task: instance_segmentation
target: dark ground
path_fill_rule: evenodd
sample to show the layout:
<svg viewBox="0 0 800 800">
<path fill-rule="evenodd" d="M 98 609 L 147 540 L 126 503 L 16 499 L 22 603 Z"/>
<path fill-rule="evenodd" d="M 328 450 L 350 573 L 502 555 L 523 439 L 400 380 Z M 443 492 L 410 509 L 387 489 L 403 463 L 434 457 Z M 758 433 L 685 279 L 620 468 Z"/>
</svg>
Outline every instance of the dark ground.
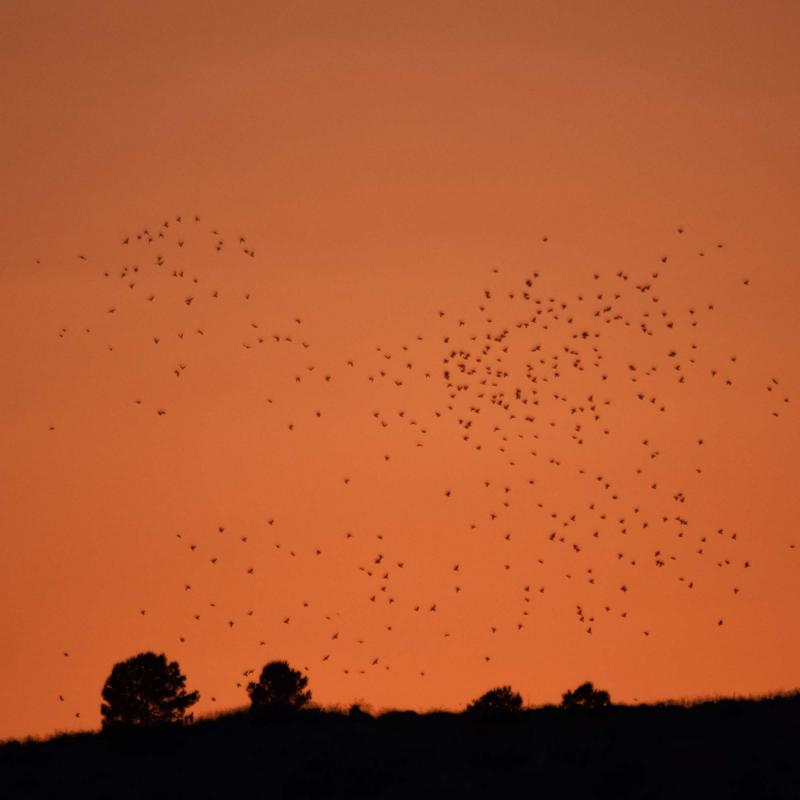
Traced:
<svg viewBox="0 0 800 800">
<path fill-rule="evenodd" d="M 568 712 L 552 707 L 524 711 L 516 721 L 473 721 L 462 714 L 390 712 L 376 718 L 326 711 L 305 711 L 297 719 L 258 723 L 241 712 L 200 721 L 165 739 L 113 741 L 100 734 L 67 735 L 44 741 L 0 743 L 0 798 L 313 798 L 569 798 L 622 800 L 626 798 L 731 798 L 800 800 L 800 693 L 761 700 L 721 700 L 693 705 L 621 706 L 594 712 Z"/>
</svg>

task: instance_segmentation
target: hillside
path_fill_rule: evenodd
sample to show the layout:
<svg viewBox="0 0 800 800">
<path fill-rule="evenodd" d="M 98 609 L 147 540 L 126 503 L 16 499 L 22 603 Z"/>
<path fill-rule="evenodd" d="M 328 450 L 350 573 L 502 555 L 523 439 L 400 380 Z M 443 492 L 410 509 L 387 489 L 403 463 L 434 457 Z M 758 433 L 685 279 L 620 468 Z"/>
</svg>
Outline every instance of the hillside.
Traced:
<svg viewBox="0 0 800 800">
<path fill-rule="evenodd" d="M 800 798 L 800 692 L 756 700 L 713 700 L 692 705 L 616 706 L 597 712 L 568 712 L 552 707 L 527 710 L 511 721 L 478 722 L 461 714 L 393 711 L 376 716 L 312 709 L 284 722 L 257 723 L 243 711 L 201 720 L 166 739 L 114 742 L 100 734 L 63 735 L 46 741 L 8 742 L 0 745 L 0 798 L 146 798 L 262 797 L 267 798 L 545 797 L 608 798 Z"/>
</svg>

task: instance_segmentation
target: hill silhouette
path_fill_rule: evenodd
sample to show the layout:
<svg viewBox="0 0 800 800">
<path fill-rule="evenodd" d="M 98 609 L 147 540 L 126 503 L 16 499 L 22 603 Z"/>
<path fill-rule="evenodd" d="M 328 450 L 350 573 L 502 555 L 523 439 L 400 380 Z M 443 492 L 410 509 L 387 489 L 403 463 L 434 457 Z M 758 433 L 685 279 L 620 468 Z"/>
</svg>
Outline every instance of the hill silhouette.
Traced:
<svg viewBox="0 0 800 800">
<path fill-rule="evenodd" d="M 168 729 L 146 730 L 123 740 L 97 732 L 63 735 L 47 740 L 10 741 L 0 745 L 0 798 L 155 798 L 257 797 L 262 798 L 553 797 L 566 798 L 800 798 L 800 768 L 797 761 L 800 692 L 752 699 L 713 699 L 690 704 L 674 703 L 593 708 L 547 706 L 489 718 L 468 713 L 393 711 L 373 715 L 356 706 L 349 711 L 308 707 L 288 716 L 265 721 L 241 709 Z"/>
</svg>

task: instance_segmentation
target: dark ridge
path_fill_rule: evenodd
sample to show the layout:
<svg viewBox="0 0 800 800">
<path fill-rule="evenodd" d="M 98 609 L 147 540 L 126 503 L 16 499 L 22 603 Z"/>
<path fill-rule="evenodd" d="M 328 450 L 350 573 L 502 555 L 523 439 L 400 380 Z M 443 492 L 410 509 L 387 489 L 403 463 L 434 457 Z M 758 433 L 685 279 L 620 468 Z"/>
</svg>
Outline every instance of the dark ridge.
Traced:
<svg viewBox="0 0 800 800">
<path fill-rule="evenodd" d="M 66 734 L 47 740 L 12 741 L 0 744 L 0 798 L 10 798 L 340 798 L 571 798 L 620 800 L 624 798 L 775 798 L 797 800 L 800 793 L 800 692 L 750 699 L 712 699 L 699 702 L 575 709 L 547 706 L 493 718 L 466 713 L 394 711 L 373 715 L 355 706 L 348 711 L 310 707 L 283 718 L 264 720 L 240 710 L 200 719 L 182 727 L 120 736 L 98 733 Z"/>
</svg>

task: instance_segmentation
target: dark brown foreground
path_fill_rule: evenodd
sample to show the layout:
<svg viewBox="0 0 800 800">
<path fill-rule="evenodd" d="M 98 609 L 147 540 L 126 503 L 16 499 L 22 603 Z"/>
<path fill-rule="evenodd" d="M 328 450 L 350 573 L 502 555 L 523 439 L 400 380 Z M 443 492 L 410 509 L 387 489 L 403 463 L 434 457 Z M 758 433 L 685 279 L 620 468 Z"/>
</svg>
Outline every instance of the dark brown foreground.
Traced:
<svg viewBox="0 0 800 800">
<path fill-rule="evenodd" d="M 702 798 L 710 800 L 725 798 L 800 798 L 800 693 L 758 700 L 722 700 L 689 706 L 671 705 L 615 707 L 596 712 L 568 712 L 549 707 L 526 711 L 513 720 L 475 721 L 462 714 L 393 712 L 374 717 L 311 709 L 290 720 L 255 722 L 244 711 L 200 721 L 174 734 L 114 740 L 99 734 L 66 735 L 45 741 L 10 742 L 0 745 L 0 798 L 382 798 L 610 798 Z"/>
</svg>

